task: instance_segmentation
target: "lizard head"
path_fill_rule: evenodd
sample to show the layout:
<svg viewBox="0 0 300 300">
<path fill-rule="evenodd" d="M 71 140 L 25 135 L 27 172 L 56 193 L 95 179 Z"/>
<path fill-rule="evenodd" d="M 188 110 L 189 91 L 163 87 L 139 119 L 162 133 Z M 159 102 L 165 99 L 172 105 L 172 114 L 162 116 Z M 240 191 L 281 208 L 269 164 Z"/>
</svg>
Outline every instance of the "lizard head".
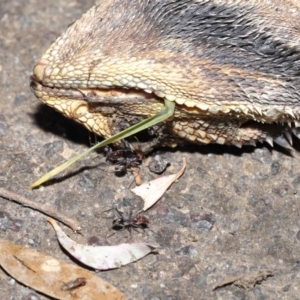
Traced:
<svg viewBox="0 0 300 300">
<path fill-rule="evenodd" d="M 271 5 L 269 1 L 237 1 L 218 0 L 205 1 L 137 0 L 111 0 L 99 2 L 69 28 L 54 43 L 36 64 L 31 81 L 31 87 L 36 97 L 71 118 L 83 124 L 90 130 L 106 138 L 126 126 L 158 112 L 163 104 L 163 99 L 177 102 L 174 118 L 168 123 L 167 130 L 169 135 L 195 142 L 241 145 L 266 140 L 270 143 L 281 140 L 281 145 L 288 145 L 290 138 L 283 137 L 286 132 L 291 130 L 299 136 L 297 128 L 300 117 L 300 46 L 300 7 L 291 0 L 288 5 L 276 0 Z M 282 124 L 273 130 L 272 123 Z M 119 126 L 125 119 L 127 124 Z"/>
</svg>

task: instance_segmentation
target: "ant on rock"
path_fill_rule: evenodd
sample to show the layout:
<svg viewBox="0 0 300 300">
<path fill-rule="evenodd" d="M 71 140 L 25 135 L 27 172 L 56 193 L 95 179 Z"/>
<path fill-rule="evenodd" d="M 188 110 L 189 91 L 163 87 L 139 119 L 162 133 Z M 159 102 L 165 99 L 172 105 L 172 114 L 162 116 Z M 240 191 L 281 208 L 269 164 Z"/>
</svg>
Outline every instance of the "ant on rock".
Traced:
<svg viewBox="0 0 300 300">
<path fill-rule="evenodd" d="M 125 175 L 128 169 L 138 169 L 142 163 L 144 156 L 143 150 L 136 149 L 129 144 L 126 140 L 123 140 L 119 148 L 112 146 L 107 145 L 102 149 L 106 157 L 106 160 L 115 165 L 115 173 L 118 175 Z M 93 145 L 97 144 L 96 137 L 95 135 L 95 141 L 91 141 L 92 137 L 90 135 L 90 144 Z"/>
<path fill-rule="evenodd" d="M 139 233 L 138 229 L 142 229 L 144 231 L 149 225 L 149 221 L 147 217 L 139 214 L 132 216 L 132 210 L 133 209 L 129 208 L 129 213 L 125 213 L 124 210 L 122 211 L 117 208 L 117 206 L 114 207 L 106 211 L 114 210 L 117 214 L 117 217 L 115 217 L 112 223 L 112 229 L 118 231 L 127 230 L 130 232 L 130 236 L 133 229 Z"/>
<path fill-rule="evenodd" d="M 123 148 L 119 149 L 114 149 L 113 147 L 109 146 L 104 147 L 104 152 L 106 156 L 106 160 L 110 162 L 115 165 L 115 174 L 118 176 L 122 176 L 126 174 L 128 169 L 131 171 L 135 178 L 136 185 L 142 185 L 142 179 L 140 173 L 140 168 L 139 168 L 142 163 L 144 156 L 143 152 L 138 149 L 134 149 L 128 142 L 124 141 Z"/>
<path fill-rule="evenodd" d="M 126 173 L 127 169 L 136 168 L 138 168 L 141 164 L 144 156 L 141 150 L 137 150 L 132 148 L 128 143 L 126 143 L 124 149 L 117 149 L 117 150 L 109 146 L 104 147 L 104 151 L 106 156 L 106 160 L 114 164 L 115 164 L 115 172 L 122 175 Z"/>
<path fill-rule="evenodd" d="M 137 229 L 139 228 L 144 230 L 144 229 L 148 227 L 149 221 L 146 217 L 141 215 L 137 215 L 134 217 L 132 217 L 132 210 L 130 211 L 129 216 L 128 218 L 124 218 L 124 213 L 120 212 L 116 206 L 115 209 L 119 215 L 119 217 L 113 220 L 113 224 L 112 228 L 115 230 L 122 230 L 127 229 L 131 234 L 131 229 L 135 229 L 133 230 L 138 231 Z"/>
</svg>

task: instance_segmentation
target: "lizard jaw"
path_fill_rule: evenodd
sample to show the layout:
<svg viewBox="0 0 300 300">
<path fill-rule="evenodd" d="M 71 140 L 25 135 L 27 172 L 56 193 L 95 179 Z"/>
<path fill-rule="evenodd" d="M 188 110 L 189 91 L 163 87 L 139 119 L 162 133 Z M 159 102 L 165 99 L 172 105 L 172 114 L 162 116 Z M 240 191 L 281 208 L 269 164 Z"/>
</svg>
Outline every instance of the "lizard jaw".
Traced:
<svg viewBox="0 0 300 300">
<path fill-rule="evenodd" d="M 111 136 L 116 133 L 112 125 L 112 116 L 116 107 L 121 108 L 120 115 L 136 113 L 140 107 L 140 116 L 148 117 L 149 115 L 153 115 L 160 111 L 163 105 L 162 101 L 153 95 L 140 91 L 132 90 L 110 89 L 69 89 L 57 88 L 46 86 L 39 82 L 47 71 L 47 67 L 39 65 L 35 70 L 34 76 L 31 77 L 31 88 L 36 97 L 44 103 L 60 112 L 67 117 L 85 126 L 88 130 L 106 138 Z M 272 146 L 276 143 L 285 148 L 291 149 L 291 131 L 298 139 L 300 135 L 298 128 L 300 124 L 295 121 L 293 125 L 284 126 L 277 132 L 272 131 L 270 124 L 261 124 L 254 122 L 248 126 L 241 126 L 246 120 L 241 120 L 237 124 L 231 123 L 232 127 L 239 128 L 239 134 L 235 137 L 227 138 L 218 133 L 211 130 L 207 133 L 207 128 L 214 127 L 215 122 L 221 123 L 221 119 L 211 119 L 204 116 L 195 126 L 197 130 L 186 126 L 186 120 L 180 120 L 184 111 L 187 117 L 190 114 L 198 114 L 199 112 L 177 105 L 175 115 L 175 119 L 172 124 L 174 133 L 180 137 L 198 143 L 206 144 L 214 142 L 220 144 L 224 144 L 229 143 L 239 147 L 246 144 L 253 145 L 258 141 L 265 141 Z M 141 109 L 144 104 L 147 109 L 145 110 Z M 283 135 L 278 133 L 283 131 Z M 241 140 L 239 136 L 243 137 Z"/>
</svg>

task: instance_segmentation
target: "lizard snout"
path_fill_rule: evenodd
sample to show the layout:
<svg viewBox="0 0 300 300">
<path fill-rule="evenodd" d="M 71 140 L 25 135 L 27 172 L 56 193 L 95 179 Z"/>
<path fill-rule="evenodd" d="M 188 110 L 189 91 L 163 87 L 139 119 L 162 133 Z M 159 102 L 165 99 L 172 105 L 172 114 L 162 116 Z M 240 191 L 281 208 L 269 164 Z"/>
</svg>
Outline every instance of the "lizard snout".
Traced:
<svg viewBox="0 0 300 300">
<path fill-rule="evenodd" d="M 48 75 L 50 75 L 52 71 L 52 69 L 49 65 L 49 62 L 45 59 L 40 59 L 36 64 L 33 70 L 33 75 L 36 81 L 37 80 L 39 82 L 43 82 L 45 77 Z"/>
</svg>

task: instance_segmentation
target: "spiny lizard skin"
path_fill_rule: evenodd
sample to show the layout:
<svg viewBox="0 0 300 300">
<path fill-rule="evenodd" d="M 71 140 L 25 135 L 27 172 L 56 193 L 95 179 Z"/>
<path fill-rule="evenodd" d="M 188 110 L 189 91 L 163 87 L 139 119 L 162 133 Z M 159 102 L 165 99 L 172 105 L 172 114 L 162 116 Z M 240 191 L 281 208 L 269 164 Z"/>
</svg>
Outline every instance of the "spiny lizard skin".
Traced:
<svg viewBox="0 0 300 300">
<path fill-rule="evenodd" d="M 204 144 L 212 143 L 242 145 L 266 141 L 273 146 L 273 141 L 287 148 L 292 141 L 291 133 L 300 136 L 300 82 L 300 2 L 296 0 L 181 0 L 101 0 L 59 37 L 37 63 L 31 81 L 31 88 L 37 98 L 101 136 L 106 137 L 160 111 L 165 99 L 176 102 L 175 116 L 153 130 L 159 144 L 174 145 L 184 140 Z"/>
</svg>

